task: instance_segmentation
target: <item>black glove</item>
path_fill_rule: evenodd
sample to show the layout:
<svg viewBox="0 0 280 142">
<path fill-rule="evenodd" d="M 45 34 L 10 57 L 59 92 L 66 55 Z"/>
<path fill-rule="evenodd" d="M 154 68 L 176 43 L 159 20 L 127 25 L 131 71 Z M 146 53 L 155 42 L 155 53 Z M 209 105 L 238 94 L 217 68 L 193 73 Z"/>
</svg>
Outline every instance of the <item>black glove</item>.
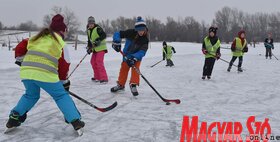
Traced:
<svg viewBox="0 0 280 142">
<path fill-rule="evenodd" d="M 274 50 L 274 47 L 271 48 Z"/>
<path fill-rule="evenodd" d="M 131 67 L 134 66 L 136 62 L 136 59 L 127 59 L 126 62 L 130 68 Z"/>
<path fill-rule="evenodd" d="M 70 80 L 66 80 L 63 82 L 63 86 L 66 91 L 69 91 L 70 87 L 70 83 L 71 85 Z"/>
<path fill-rule="evenodd" d="M 95 47 L 100 45 L 101 41 L 98 37 L 93 43 L 92 43 Z"/>
<path fill-rule="evenodd" d="M 87 47 L 87 53 L 90 54 L 93 52 L 93 50 L 92 52 L 93 47 Z"/>
<path fill-rule="evenodd" d="M 216 53 L 216 60 L 219 60 L 221 56 L 221 54 L 220 53 Z"/>
<path fill-rule="evenodd" d="M 231 47 L 231 51 L 234 52 L 236 51 L 236 48 Z"/>
<path fill-rule="evenodd" d="M 248 48 L 244 47 L 246 48 L 243 48 L 242 52 L 245 52 L 243 53 L 248 52 Z"/>
<path fill-rule="evenodd" d="M 15 61 L 15 65 L 16 64 L 19 66 L 21 66 L 22 62 L 18 61 Z"/>
<path fill-rule="evenodd" d="M 23 62 L 24 56 L 20 56 L 16 57 L 15 65 L 16 64 L 19 66 L 21 66 L 22 62 Z"/>
<path fill-rule="evenodd" d="M 121 50 L 121 43 L 119 42 L 114 42 L 112 43 L 112 47 L 116 52 L 120 52 Z"/>
<path fill-rule="evenodd" d="M 165 60 L 165 58 L 161 59 L 164 60 Z"/>
</svg>

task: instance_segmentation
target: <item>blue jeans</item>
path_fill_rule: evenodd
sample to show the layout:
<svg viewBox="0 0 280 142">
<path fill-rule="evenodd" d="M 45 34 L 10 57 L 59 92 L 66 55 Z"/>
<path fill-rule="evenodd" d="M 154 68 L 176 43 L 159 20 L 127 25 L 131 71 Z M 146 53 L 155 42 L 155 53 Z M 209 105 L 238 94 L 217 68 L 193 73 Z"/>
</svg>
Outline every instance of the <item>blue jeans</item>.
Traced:
<svg viewBox="0 0 280 142">
<path fill-rule="evenodd" d="M 26 89 L 25 93 L 21 98 L 18 103 L 13 109 L 12 111 L 14 111 L 18 112 L 20 116 L 29 111 L 36 104 L 40 97 L 40 88 L 44 89 L 48 94 L 50 94 L 63 114 L 67 122 L 71 122 L 76 119 L 80 119 L 81 118 L 80 114 L 75 105 L 72 99 L 69 95 L 69 94 L 64 88 L 61 82 L 51 83 L 42 82 L 33 80 L 22 80 L 23 83 Z"/>
</svg>

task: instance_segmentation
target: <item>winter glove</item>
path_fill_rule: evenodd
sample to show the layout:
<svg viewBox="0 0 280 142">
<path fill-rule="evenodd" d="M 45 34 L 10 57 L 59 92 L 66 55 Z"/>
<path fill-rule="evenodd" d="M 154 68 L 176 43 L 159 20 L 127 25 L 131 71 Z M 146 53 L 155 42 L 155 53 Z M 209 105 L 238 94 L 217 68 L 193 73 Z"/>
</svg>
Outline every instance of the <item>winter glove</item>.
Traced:
<svg viewBox="0 0 280 142">
<path fill-rule="evenodd" d="M 221 54 L 220 53 L 216 53 L 216 60 L 219 60 L 221 56 Z"/>
<path fill-rule="evenodd" d="M 92 43 L 94 47 L 99 46 L 101 42 L 102 41 L 98 38 Z"/>
<path fill-rule="evenodd" d="M 93 50 L 92 52 L 93 47 L 87 47 L 87 53 L 90 54 L 93 52 Z"/>
<path fill-rule="evenodd" d="M 15 64 L 18 64 L 16 65 L 21 66 L 22 62 L 16 61 L 15 60 Z"/>
<path fill-rule="evenodd" d="M 242 49 L 242 51 L 243 53 L 248 52 L 248 48 L 246 47 Z"/>
<path fill-rule="evenodd" d="M 120 52 L 121 50 L 121 43 L 119 42 L 114 41 L 112 44 L 112 48 L 117 52 Z"/>
<path fill-rule="evenodd" d="M 66 91 L 69 91 L 70 87 L 70 83 L 71 85 L 70 80 L 64 80 L 63 82 L 63 86 Z"/>
<path fill-rule="evenodd" d="M 134 58 L 132 59 L 127 59 L 126 62 L 129 67 L 130 67 L 134 66 L 137 60 Z"/>
<path fill-rule="evenodd" d="M 274 50 L 274 47 L 272 47 L 272 50 Z"/>
<path fill-rule="evenodd" d="M 202 51 L 204 55 L 208 54 L 208 51 L 206 49 L 202 49 Z"/>
<path fill-rule="evenodd" d="M 231 51 L 234 52 L 236 51 L 236 48 L 232 47 L 231 46 Z"/>
<path fill-rule="evenodd" d="M 22 66 L 21 65 L 23 61 L 24 56 L 20 56 L 16 57 L 15 65 L 16 63 L 18 66 Z"/>
<path fill-rule="evenodd" d="M 161 59 L 164 60 L 165 60 L 165 58 Z"/>
</svg>

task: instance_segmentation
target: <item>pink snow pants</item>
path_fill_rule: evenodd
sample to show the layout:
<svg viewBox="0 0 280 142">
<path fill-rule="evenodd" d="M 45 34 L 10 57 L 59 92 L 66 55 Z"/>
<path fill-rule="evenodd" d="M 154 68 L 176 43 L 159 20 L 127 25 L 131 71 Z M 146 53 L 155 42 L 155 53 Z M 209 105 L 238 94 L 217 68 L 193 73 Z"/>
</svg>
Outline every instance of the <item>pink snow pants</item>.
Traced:
<svg viewBox="0 0 280 142">
<path fill-rule="evenodd" d="M 100 81 L 103 80 L 108 81 L 108 78 L 105 67 L 104 66 L 104 59 L 105 51 L 102 51 L 93 53 L 92 52 L 91 63 L 94 75 L 94 77 L 95 79 Z"/>
</svg>

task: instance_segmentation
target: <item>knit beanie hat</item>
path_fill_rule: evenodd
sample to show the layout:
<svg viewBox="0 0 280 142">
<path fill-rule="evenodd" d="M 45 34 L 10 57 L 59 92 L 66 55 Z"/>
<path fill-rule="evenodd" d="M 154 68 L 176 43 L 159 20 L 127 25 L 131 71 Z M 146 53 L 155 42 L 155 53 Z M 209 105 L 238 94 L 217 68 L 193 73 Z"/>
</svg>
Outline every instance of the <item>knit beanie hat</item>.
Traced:
<svg viewBox="0 0 280 142">
<path fill-rule="evenodd" d="M 216 35 L 218 28 L 213 26 L 212 25 L 209 29 L 209 33 L 212 32 Z"/>
<path fill-rule="evenodd" d="M 142 31 L 146 30 L 147 26 L 146 28 L 146 23 L 142 18 L 141 16 L 138 16 L 136 20 L 135 26 L 135 30 L 138 31 Z"/>
<path fill-rule="evenodd" d="M 88 24 L 95 24 L 95 18 L 92 16 L 91 15 L 88 19 Z"/>
<path fill-rule="evenodd" d="M 54 32 L 58 32 L 62 31 L 65 32 L 67 29 L 67 27 L 65 23 L 64 22 L 64 17 L 62 15 L 58 14 L 56 15 L 52 18 L 52 20 L 50 26 L 50 30 L 51 28 Z"/>
</svg>

